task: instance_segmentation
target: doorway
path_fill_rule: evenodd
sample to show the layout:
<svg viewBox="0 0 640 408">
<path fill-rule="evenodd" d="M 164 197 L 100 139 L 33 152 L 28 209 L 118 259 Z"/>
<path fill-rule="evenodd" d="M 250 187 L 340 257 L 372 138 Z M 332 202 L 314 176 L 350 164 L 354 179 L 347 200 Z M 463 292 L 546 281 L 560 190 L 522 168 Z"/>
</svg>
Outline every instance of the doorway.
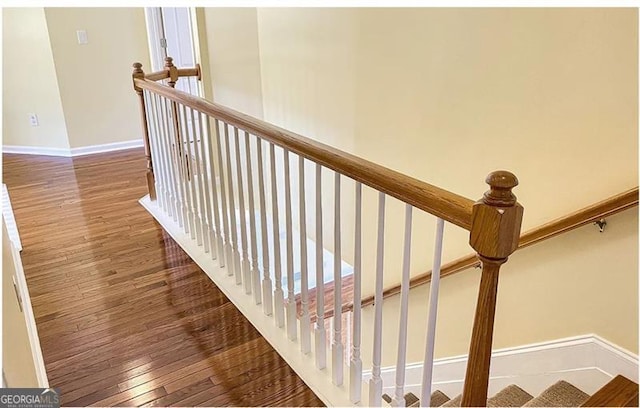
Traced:
<svg viewBox="0 0 640 408">
<path fill-rule="evenodd" d="M 197 40 L 197 31 L 194 9 L 186 7 L 147 7 L 145 11 L 152 69 L 154 72 L 162 70 L 167 56 L 172 56 L 174 65 L 179 68 L 194 67 L 197 62 L 196 58 Z M 183 77 L 176 82 L 176 89 L 198 96 L 202 96 L 202 90 L 199 81 L 193 77 Z"/>
</svg>

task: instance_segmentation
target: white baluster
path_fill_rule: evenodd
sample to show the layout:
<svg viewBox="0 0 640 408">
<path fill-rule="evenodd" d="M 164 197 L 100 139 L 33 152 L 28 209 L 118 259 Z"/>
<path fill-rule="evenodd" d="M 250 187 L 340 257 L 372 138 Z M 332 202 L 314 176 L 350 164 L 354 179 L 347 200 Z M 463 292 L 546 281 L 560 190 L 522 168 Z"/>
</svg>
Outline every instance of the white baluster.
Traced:
<svg viewBox="0 0 640 408">
<path fill-rule="evenodd" d="M 242 283 L 242 274 L 239 251 L 239 244 L 237 230 L 235 203 L 235 197 L 232 168 L 231 151 L 231 143 L 230 128 L 229 124 L 226 124 L 226 157 L 228 190 L 229 208 L 229 224 L 231 240 L 232 253 L 228 263 L 233 263 L 233 267 L 235 279 L 235 283 L 239 285 Z"/>
<path fill-rule="evenodd" d="M 245 148 L 247 168 L 247 191 L 249 207 L 249 220 L 250 230 L 249 239 L 251 243 L 251 253 L 249 258 L 251 274 L 252 290 L 254 297 L 255 304 L 258 305 L 262 303 L 260 276 L 260 272 L 258 266 L 257 243 L 258 238 L 256 228 L 255 210 L 253 181 L 252 164 L 252 159 L 250 141 L 251 135 L 244 131 L 245 139 Z"/>
<path fill-rule="evenodd" d="M 381 369 L 382 331 L 383 282 L 384 256 L 384 232 L 385 210 L 385 193 L 379 192 L 378 215 L 378 226 L 377 247 L 376 270 L 375 295 L 374 300 L 375 304 L 374 313 L 374 338 L 372 366 L 372 377 L 369 383 L 369 406 L 381 406 L 382 386 Z"/>
<path fill-rule="evenodd" d="M 425 350 L 425 356 L 423 365 L 422 384 L 420 402 L 420 407 L 426 407 L 430 406 L 430 401 L 432 381 L 432 375 L 434 355 L 435 334 L 437 315 L 438 298 L 443 244 L 444 223 L 443 219 L 438 218 L 437 220 L 433 267 L 432 270 L 430 286 L 429 307 L 427 329 L 427 336 Z"/>
<path fill-rule="evenodd" d="M 301 300 L 302 314 L 300 319 L 301 333 L 301 350 L 303 354 L 307 354 L 311 351 L 310 326 L 310 320 L 308 300 L 308 272 L 306 222 L 305 184 L 304 163 L 304 158 L 299 155 L 299 198 L 300 220 L 300 255 L 301 287 Z"/>
<path fill-rule="evenodd" d="M 172 109 L 172 117 L 175 117 L 174 128 L 174 139 L 176 163 L 179 172 L 180 190 L 180 195 L 182 207 L 184 223 L 183 228 L 185 233 L 189 233 L 194 230 L 192 214 L 190 208 L 189 191 L 187 183 L 187 175 L 183 151 L 183 137 L 182 122 L 180 119 L 180 113 L 178 103 L 173 103 L 174 109 Z"/>
<path fill-rule="evenodd" d="M 199 149 L 198 127 L 196 124 L 196 117 L 193 109 L 189 108 L 191 121 L 191 139 L 194 161 L 192 171 L 193 176 L 192 183 L 194 186 L 198 200 L 198 217 L 200 228 L 197 235 L 197 244 L 204 246 L 205 253 L 209 253 L 209 241 L 208 236 L 209 222 L 206 216 L 205 202 L 203 181 L 202 166 Z"/>
<path fill-rule="evenodd" d="M 218 206 L 215 186 L 211 179 L 215 179 L 214 175 L 213 166 L 214 159 L 211 150 L 211 136 L 209 133 L 209 126 L 208 117 L 202 113 L 198 112 L 199 117 L 198 122 L 200 130 L 200 142 L 198 146 L 202 163 L 200 174 L 201 175 L 204 189 L 205 203 L 207 222 L 207 234 L 211 252 L 212 259 L 217 259 L 217 246 L 218 239 L 215 235 L 219 234 Z"/>
<path fill-rule="evenodd" d="M 180 128 L 178 120 L 178 111 L 176 103 L 166 100 L 167 104 L 167 122 L 169 131 L 168 135 L 171 148 L 171 159 L 174 169 L 174 175 L 177 192 L 177 199 L 179 218 L 179 225 L 185 233 L 189 233 L 189 226 L 184 177 L 181 154 L 181 149 L 179 141 L 179 136 Z"/>
<path fill-rule="evenodd" d="M 196 239 L 197 233 L 201 228 L 198 223 L 198 216 L 196 206 L 197 199 L 193 181 L 193 172 L 191 160 L 191 152 L 189 140 L 189 133 L 186 110 L 184 105 L 179 105 L 180 131 L 182 146 L 182 163 L 184 167 L 184 172 L 185 176 L 184 180 L 187 191 L 187 206 L 189 213 L 189 230 L 191 235 L 191 239 Z"/>
<path fill-rule="evenodd" d="M 177 215 L 174 195 L 175 195 L 172 179 L 172 173 L 169 153 L 170 145 L 167 141 L 166 134 L 166 124 L 164 118 L 164 113 L 166 106 L 161 97 L 155 94 L 150 94 L 154 100 L 157 108 L 156 113 L 156 127 L 157 143 L 161 166 L 160 171 L 162 174 L 163 186 L 163 200 L 164 206 L 168 215 L 177 221 Z M 154 165 L 154 171 L 158 166 Z"/>
<path fill-rule="evenodd" d="M 315 345 L 316 367 L 323 370 L 326 366 L 326 329 L 324 315 L 324 270 L 323 247 L 323 233 L 322 210 L 322 189 L 321 174 L 322 166 L 316 162 L 316 193 L 315 197 L 316 205 L 316 314 L 315 337 Z"/>
<path fill-rule="evenodd" d="M 143 90 L 143 96 L 146 119 L 148 140 L 155 185 L 157 205 L 168 214 L 170 208 L 167 207 L 166 192 L 163 176 L 163 167 L 161 159 L 158 129 L 158 109 L 157 102 L 154 95 L 150 94 L 149 91 Z"/>
<path fill-rule="evenodd" d="M 334 196 L 335 200 L 334 215 L 334 320 L 334 337 L 332 345 L 332 379 L 334 384 L 339 386 L 343 384 L 344 351 L 344 346 L 342 340 L 342 296 L 341 263 L 341 233 L 340 214 L 341 210 L 340 201 L 340 174 L 335 172 L 335 189 Z"/>
<path fill-rule="evenodd" d="M 406 363 L 406 351 L 409 301 L 410 268 L 411 248 L 412 212 L 412 206 L 406 203 L 405 218 L 405 230 L 403 260 L 403 266 L 401 282 L 400 305 L 400 315 L 398 336 L 398 345 L 396 371 L 396 377 L 395 394 L 392 402 L 392 406 L 403 407 L 407 404 L 404 397 L 404 390 Z"/>
<path fill-rule="evenodd" d="M 297 318 L 296 303 L 294 289 L 293 245 L 293 239 L 291 207 L 291 189 L 290 170 L 289 151 L 283 148 L 284 153 L 285 191 L 285 210 L 286 232 L 286 259 L 287 283 L 288 295 L 286 305 L 288 339 L 292 340 L 297 340 Z"/>
<path fill-rule="evenodd" d="M 283 327 L 285 319 L 284 312 L 284 294 L 282 288 L 282 271 L 280 247 L 279 218 L 278 210 L 277 183 L 276 164 L 275 149 L 274 145 L 270 143 L 270 160 L 271 182 L 271 189 L 273 204 L 273 233 L 274 255 L 275 283 L 274 296 L 275 318 L 277 327 Z"/>
<path fill-rule="evenodd" d="M 262 146 L 262 140 L 256 137 L 256 141 L 258 165 L 259 193 L 260 201 L 261 232 L 262 240 L 262 263 L 263 269 L 262 273 L 263 279 L 262 283 L 263 297 L 263 307 L 264 313 L 268 316 L 273 315 L 273 306 L 272 283 L 270 275 L 268 235 L 265 192 L 265 181 Z"/>
<path fill-rule="evenodd" d="M 215 120 L 217 130 L 216 134 L 217 152 L 219 170 L 220 190 L 221 199 L 223 232 L 224 250 L 220 252 L 220 258 L 219 262 L 221 267 L 227 267 L 227 275 L 229 276 L 233 275 L 233 267 L 232 246 L 230 236 L 230 230 L 228 220 L 228 214 L 225 184 L 224 165 L 222 157 L 222 147 L 221 142 L 222 136 L 221 131 L 226 132 L 225 126 L 221 126 L 221 122 Z M 216 180 L 214 177 L 213 183 L 215 186 Z"/>
<path fill-rule="evenodd" d="M 242 277 L 244 288 L 246 294 L 251 294 L 252 289 L 251 284 L 251 274 L 248 250 L 247 231 L 248 226 L 246 218 L 244 194 L 244 186 L 241 155 L 238 128 L 234 129 L 236 155 L 235 159 L 237 176 L 239 209 L 241 245 L 242 245 L 241 253 L 241 261 Z"/>
<path fill-rule="evenodd" d="M 198 221 L 195 192 L 193 180 L 193 166 L 191 162 L 190 141 L 188 126 L 188 121 L 185 106 L 183 105 L 179 105 L 179 114 L 181 129 L 182 155 L 181 159 L 183 163 L 184 172 L 185 176 L 184 180 L 186 189 L 190 227 L 190 233 L 191 239 L 196 239 L 199 230 L 201 234 L 201 226 Z"/>
<path fill-rule="evenodd" d="M 169 121 L 169 103 L 165 98 L 156 95 L 159 99 L 161 107 L 160 114 L 160 133 L 164 149 L 163 153 L 166 166 L 166 177 L 168 181 L 169 199 L 171 211 L 174 221 L 178 223 L 181 228 L 183 224 L 181 206 L 179 198 L 179 190 L 177 178 L 177 171 L 175 167 L 175 162 L 173 153 L 171 134 L 172 126 Z"/>
<path fill-rule="evenodd" d="M 353 277 L 354 281 L 353 294 L 353 310 L 352 349 L 350 365 L 350 398 L 352 403 L 358 403 L 361 399 L 362 377 L 362 362 L 360 353 L 361 343 L 361 284 L 362 278 L 361 263 L 361 257 L 362 253 L 361 248 L 362 204 L 362 184 L 356 181 L 355 227 L 354 272 Z"/>
</svg>

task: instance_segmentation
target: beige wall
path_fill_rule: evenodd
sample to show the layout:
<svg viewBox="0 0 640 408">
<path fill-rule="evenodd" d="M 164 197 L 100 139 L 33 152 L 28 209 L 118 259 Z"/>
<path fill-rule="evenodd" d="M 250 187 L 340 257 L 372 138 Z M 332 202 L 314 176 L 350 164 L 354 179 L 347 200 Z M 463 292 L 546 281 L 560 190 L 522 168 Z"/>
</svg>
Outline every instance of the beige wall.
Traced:
<svg viewBox="0 0 640 408">
<path fill-rule="evenodd" d="M 636 185 L 638 140 L 637 11 L 629 9 L 257 9 L 265 119 L 474 199 L 480 197 L 486 188 L 483 180 L 490 171 L 502 168 L 513 171 L 522 183 L 515 191 L 525 208 L 525 230 Z M 386 286 L 397 282 L 401 263 L 403 205 L 390 199 L 387 210 Z M 433 239 L 433 219 L 417 215 L 414 225 L 415 258 L 412 273 L 425 272 L 431 264 L 430 250 Z M 445 234 L 445 260 L 469 253 L 468 233 L 452 226 Z M 374 252 L 375 220 L 375 194 L 365 193 L 364 223 L 365 251 Z M 373 271 L 375 256 L 364 256 L 364 269 Z M 353 243 L 346 239 L 343 252 L 349 260 Z M 352 237 L 348 222 L 343 229 L 343 236 Z M 373 284 L 370 279 L 363 290 L 371 294 Z M 354 204 L 345 199 L 343 207 L 350 210 Z M 331 231 L 330 218 L 324 230 Z"/>
<path fill-rule="evenodd" d="M 525 207 L 524 230 L 638 185 L 638 24 L 637 9 L 257 9 L 259 60 L 247 59 L 252 71 L 259 68 L 264 119 L 474 199 L 485 191 L 484 176 L 494 169 L 509 169 L 521 179 L 516 193 Z M 616 238 L 613 231 L 597 249 L 581 251 L 580 231 L 514 256 L 501 283 L 501 299 L 520 296 L 521 305 L 500 312 L 496 345 L 500 347 L 594 332 L 637 352 L 637 233 L 633 216 L 630 220 L 631 229 Z M 439 339 L 438 356 L 465 353 L 477 289 L 477 275 L 470 271 L 443 281 L 442 307 L 451 306 L 442 319 L 458 326 L 443 331 Z M 401 266 L 403 205 L 388 199 L 385 263 L 385 287 L 397 283 Z M 376 193 L 364 189 L 364 294 L 373 291 L 376 223 Z M 431 269 L 434 218 L 414 213 L 414 227 L 412 275 Z M 470 253 L 467 231 L 448 225 L 445 234 L 444 261 Z M 343 192 L 343 257 L 352 260 L 352 194 L 346 181 Z M 332 176 L 324 175 L 325 247 L 332 248 Z M 600 282 L 603 266 L 593 254 L 599 253 L 619 263 L 616 278 Z M 218 79 L 237 74 L 229 63 L 212 76 L 214 90 Z M 226 31 L 228 43 L 240 42 L 244 37 L 243 29 Z M 411 296 L 424 299 L 425 287 Z M 511 330 L 504 325 L 515 318 L 518 322 Z M 211 62 L 226 56 L 209 54 Z M 554 298 L 548 302 L 540 300 L 547 293 Z"/>
<path fill-rule="evenodd" d="M 137 61 L 150 68 L 148 44 L 143 8 L 46 8 L 45 10 L 55 65 L 69 137 L 69 143 L 72 148 L 86 146 L 141 139 L 141 130 L 138 100 L 132 88 L 131 77 L 132 63 Z M 83 46 L 77 43 L 76 30 L 86 29 L 89 42 Z"/>
<path fill-rule="evenodd" d="M 69 146 L 63 112 L 50 45 L 44 8 L 4 8 L 3 13 L 3 34 L 2 38 L 3 58 L 3 145 L 30 146 L 67 149 Z M 28 119 L 31 113 L 38 114 L 39 126 L 33 128 Z"/>
<path fill-rule="evenodd" d="M 214 101 L 259 118 L 263 116 L 261 88 L 260 65 L 257 29 L 257 13 L 255 8 L 205 8 L 204 13 L 204 23 L 207 41 L 201 44 L 205 49 L 203 53 L 207 55 L 209 66 L 204 68 L 211 81 Z"/>
</svg>

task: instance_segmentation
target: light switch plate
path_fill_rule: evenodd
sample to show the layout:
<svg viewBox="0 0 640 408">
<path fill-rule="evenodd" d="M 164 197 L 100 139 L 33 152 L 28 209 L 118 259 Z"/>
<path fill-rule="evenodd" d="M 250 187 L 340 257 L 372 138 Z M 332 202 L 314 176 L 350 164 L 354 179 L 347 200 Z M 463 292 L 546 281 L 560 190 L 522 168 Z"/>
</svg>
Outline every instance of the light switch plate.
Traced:
<svg viewBox="0 0 640 408">
<path fill-rule="evenodd" d="M 39 123 L 37 114 L 33 113 L 30 113 L 29 116 L 29 120 L 32 127 L 40 126 L 39 125 Z"/>
<path fill-rule="evenodd" d="M 77 30 L 77 36 L 78 44 L 86 44 L 88 43 L 88 39 L 86 30 Z"/>
</svg>

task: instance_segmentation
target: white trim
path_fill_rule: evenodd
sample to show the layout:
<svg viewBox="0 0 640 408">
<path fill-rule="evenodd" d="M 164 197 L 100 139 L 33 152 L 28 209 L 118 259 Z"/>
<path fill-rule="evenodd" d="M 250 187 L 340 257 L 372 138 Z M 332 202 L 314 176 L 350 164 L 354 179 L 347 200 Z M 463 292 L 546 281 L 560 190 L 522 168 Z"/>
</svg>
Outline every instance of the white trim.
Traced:
<svg viewBox="0 0 640 408">
<path fill-rule="evenodd" d="M 36 155 L 58 156 L 65 157 L 70 157 L 70 149 L 64 148 L 41 147 L 31 146 L 23 146 L 7 145 L 3 145 L 2 149 L 3 153 L 23 154 Z"/>
<path fill-rule="evenodd" d="M 9 237 L 16 248 L 20 251 L 22 251 L 22 247 L 18 229 L 13 210 L 12 208 L 8 191 L 6 184 L 2 184 L 2 214 L 4 218 Z"/>
<path fill-rule="evenodd" d="M 135 148 L 144 147 L 143 139 L 136 139 L 127 141 L 96 145 L 73 148 L 71 150 L 71 157 L 107 152 L 130 149 Z"/>
<path fill-rule="evenodd" d="M 314 353 L 304 354 L 300 352 L 300 336 L 295 340 L 288 340 L 287 331 L 279 328 L 274 324 L 273 316 L 265 316 L 261 305 L 256 305 L 251 296 L 245 294 L 243 286 L 235 284 L 235 278 L 226 274 L 211 258 L 210 254 L 205 253 L 203 247 L 198 245 L 188 234 L 183 233 L 177 223 L 163 212 L 147 195 L 138 201 L 157 220 L 164 229 L 232 302 L 279 354 L 295 371 L 320 399 L 328 406 L 361 406 L 350 402 L 348 384 L 337 387 L 332 383 L 331 370 L 316 370 Z M 363 395 L 368 395 L 368 385 L 363 382 Z M 315 342 L 314 335 L 311 343 Z M 312 343 L 311 350 L 315 349 Z"/>
<path fill-rule="evenodd" d="M 15 246 L 11 240 L 9 240 L 15 271 L 15 283 L 21 300 L 31 351 L 38 384 L 42 388 L 49 388 L 49 383 L 43 358 L 37 329 L 33 310 L 19 250 Z M 6 225 L 6 217 L 3 213 L 3 217 Z"/>
<path fill-rule="evenodd" d="M 3 153 L 41 155 L 64 157 L 73 157 L 91 154 L 102 153 L 106 152 L 124 150 L 134 148 L 143 147 L 144 145 L 142 138 L 133 140 L 96 145 L 86 146 L 68 149 L 66 148 L 59 148 L 27 146 L 3 145 L 2 149 Z"/>
<path fill-rule="evenodd" d="M 492 353 L 491 374 L 489 388 L 489 396 L 510 384 L 516 384 L 532 395 L 537 395 L 549 386 L 561 379 L 569 382 L 587 393 L 592 394 L 616 375 L 620 374 L 638 383 L 638 356 L 594 334 L 588 334 L 579 336 L 497 350 Z M 458 395 L 462 389 L 467 360 L 467 356 L 456 356 L 434 360 L 433 389 L 438 389 L 451 397 Z M 414 363 L 406 365 L 406 391 L 419 395 L 422 371 L 422 363 Z M 383 391 L 389 394 L 393 389 L 393 379 L 395 375 L 395 367 L 382 368 L 382 376 L 385 386 Z M 369 379 L 372 373 L 368 370 L 363 373 L 363 380 Z"/>
</svg>

